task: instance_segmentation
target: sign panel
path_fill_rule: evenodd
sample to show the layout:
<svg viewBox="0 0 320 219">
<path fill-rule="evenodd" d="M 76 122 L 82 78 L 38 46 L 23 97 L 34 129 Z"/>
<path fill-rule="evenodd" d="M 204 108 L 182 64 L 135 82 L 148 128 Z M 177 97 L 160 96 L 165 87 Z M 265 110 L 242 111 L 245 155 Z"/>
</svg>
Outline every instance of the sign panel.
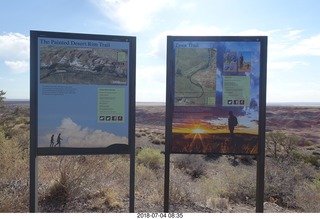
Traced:
<svg viewBox="0 0 320 219">
<path fill-rule="evenodd" d="M 32 78 L 37 89 L 36 93 L 37 137 L 37 148 L 51 148 L 51 150 L 85 148 L 118 148 L 126 148 L 129 154 L 129 138 L 130 114 L 134 114 L 134 104 L 129 104 L 131 98 L 135 103 L 134 91 L 135 69 L 135 38 L 97 35 L 42 32 L 32 31 L 31 40 L 36 48 L 33 55 L 35 67 Z"/>
<path fill-rule="evenodd" d="M 167 67 L 167 117 L 169 122 L 167 129 L 168 150 L 172 153 L 198 153 L 237 154 L 258 154 L 259 148 L 259 134 L 264 127 L 259 127 L 259 120 L 264 119 L 261 112 L 265 110 L 265 70 L 266 54 L 266 37 L 180 37 L 168 36 Z"/>
</svg>

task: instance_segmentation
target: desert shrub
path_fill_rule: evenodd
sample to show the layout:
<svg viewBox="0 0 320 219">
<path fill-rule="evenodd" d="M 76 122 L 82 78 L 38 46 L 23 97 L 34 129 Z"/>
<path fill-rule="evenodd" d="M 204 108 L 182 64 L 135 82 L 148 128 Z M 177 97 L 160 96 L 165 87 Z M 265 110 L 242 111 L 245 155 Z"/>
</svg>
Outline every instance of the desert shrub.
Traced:
<svg viewBox="0 0 320 219">
<path fill-rule="evenodd" d="M 219 197 L 211 197 L 213 198 L 209 198 L 206 204 L 207 206 L 208 207 L 216 211 L 220 211 L 222 212 L 228 210 L 230 208 L 230 204 L 228 199 L 227 198 Z"/>
<path fill-rule="evenodd" d="M 47 180 L 52 181 L 42 197 L 43 205 L 53 205 L 56 207 L 60 206 L 71 200 L 78 199 L 76 198 L 84 197 L 98 186 L 103 180 L 102 170 L 108 169 L 109 173 L 105 177 L 111 176 L 115 178 L 118 174 L 117 169 L 112 165 L 112 161 L 107 162 L 106 158 L 102 156 L 91 156 L 87 157 L 83 156 L 64 156 L 56 158 L 46 159 L 47 163 L 40 166 L 41 169 L 39 182 L 44 182 Z M 116 164 L 122 166 L 121 161 Z"/>
<path fill-rule="evenodd" d="M 318 156 L 311 155 L 307 155 L 296 152 L 294 152 L 293 155 L 294 158 L 298 160 L 300 160 L 306 163 L 308 163 L 316 167 L 320 167 L 320 162 Z"/>
<path fill-rule="evenodd" d="M 7 93 L 5 91 L 1 90 L 0 91 L 0 108 L 4 108 L 5 107 L 3 103 L 3 101 L 5 98 L 5 96 L 3 96 Z"/>
<path fill-rule="evenodd" d="M 91 197 L 88 198 L 91 199 L 91 209 L 95 211 L 102 211 L 107 208 L 111 210 L 118 209 L 122 209 L 124 206 L 123 202 L 121 201 L 119 196 L 117 192 L 114 189 L 110 188 L 104 188 L 106 189 L 102 189 Z"/>
<path fill-rule="evenodd" d="M 136 161 L 138 164 L 142 164 L 152 169 L 158 169 L 164 166 L 164 157 L 160 150 L 154 148 L 148 147 L 145 148 L 141 149 L 139 153 L 138 153 L 136 157 Z"/>
<path fill-rule="evenodd" d="M 314 180 L 314 181 L 310 183 L 306 183 L 301 186 L 300 186 L 295 190 L 296 204 L 304 211 L 310 213 L 319 213 L 320 211 L 320 180 L 319 178 Z"/>
<path fill-rule="evenodd" d="M 68 198 L 70 195 L 70 184 L 71 186 L 70 178 L 69 180 L 67 174 L 64 170 L 63 172 L 60 172 L 60 176 L 58 180 L 54 181 L 54 182 L 49 188 L 49 195 L 48 200 L 51 202 L 55 202 L 62 203 L 66 202 Z"/>
<path fill-rule="evenodd" d="M 154 144 L 160 145 L 161 144 L 165 144 L 165 138 L 163 133 L 157 132 L 152 132 L 149 136 L 150 141 Z"/>
<path fill-rule="evenodd" d="M 170 172 L 169 198 L 171 204 L 180 204 L 192 200 L 194 195 L 194 191 L 193 190 L 194 186 L 192 186 L 188 176 L 183 173 L 179 170 L 172 168 Z"/>
<path fill-rule="evenodd" d="M 290 135 L 286 135 L 281 132 L 277 131 L 275 132 L 271 132 L 267 134 L 266 139 L 266 147 L 272 157 L 276 159 L 285 159 L 292 154 L 292 153 L 298 145 L 299 141 L 298 137 Z"/>
<path fill-rule="evenodd" d="M 121 168 L 125 159 L 116 158 L 114 155 L 106 156 L 96 156 L 53 156 L 39 157 L 38 165 L 39 171 L 39 212 L 64 212 L 73 211 L 82 212 L 91 211 L 94 205 L 93 203 L 98 202 L 102 205 L 96 204 L 103 208 L 101 209 L 95 209 L 95 211 L 106 211 L 106 204 L 102 204 L 102 196 L 96 199 L 94 195 L 101 191 L 104 192 L 104 188 L 112 188 L 116 191 L 120 191 L 119 196 L 123 197 L 122 192 L 126 192 L 126 189 L 118 190 L 118 187 L 121 187 L 123 183 L 126 183 L 125 175 L 123 174 Z M 122 179 L 118 179 L 118 175 L 123 175 Z M 108 210 L 112 210 L 110 206 Z M 80 203 L 87 203 L 84 205 Z"/>
<path fill-rule="evenodd" d="M 6 139 L 3 131 L 0 131 L 0 196 L 0 212 L 24 212 L 28 211 L 28 200 L 29 194 L 28 183 L 29 179 L 28 156 L 28 150 L 23 151 L 18 142 L 12 139 Z"/>
<path fill-rule="evenodd" d="M 1 178 L 9 180 L 15 180 L 19 179 L 24 178 L 29 175 L 28 174 L 28 150 L 24 150 L 16 139 L 7 139 L 4 137 L 4 133 L 0 131 L 0 167 L 1 165 L 0 172 L 2 177 Z"/>
<path fill-rule="evenodd" d="M 256 198 L 256 182 L 255 171 L 252 169 L 244 169 L 246 168 L 239 169 L 239 167 L 235 167 L 233 168 L 227 169 L 224 174 L 224 181 L 226 185 L 225 184 L 226 187 L 224 193 L 220 194 L 220 196 L 225 197 L 226 197 L 231 201 L 238 203 L 254 204 L 254 202 Z"/>
<path fill-rule="evenodd" d="M 194 179 L 199 178 L 206 175 L 208 165 L 207 164 L 203 157 L 204 156 L 194 155 L 180 155 L 175 157 L 174 161 L 173 161 L 176 167 L 182 170 L 189 175 Z"/>
<path fill-rule="evenodd" d="M 142 197 L 145 202 L 149 203 L 153 204 L 158 205 L 163 203 L 163 193 L 164 189 L 163 182 L 163 175 L 162 173 L 160 174 L 146 166 L 142 164 L 143 165 L 137 165 L 136 168 L 135 182 L 136 194 L 137 197 Z"/>
<path fill-rule="evenodd" d="M 151 142 L 154 144 L 160 145 L 162 142 L 160 138 L 156 137 L 154 137 Z"/>
<path fill-rule="evenodd" d="M 224 180 L 224 178 L 219 176 L 209 178 L 205 177 L 201 178 L 199 188 L 200 186 L 200 194 L 199 196 L 203 198 L 202 202 L 206 204 L 206 206 L 212 209 L 217 210 L 225 210 L 224 208 L 228 206 L 229 202 L 228 198 L 223 196 L 226 194 L 227 190 L 226 183 Z M 224 201 L 225 205 L 222 203 Z"/>
<path fill-rule="evenodd" d="M 227 156 L 217 162 L 213 163 L 212 167 L 213 171 L 210 175 L 201 178 L 199 186 L 200 188 L 200 195 L 203 199 L 202 202 L 206 204 L 206 206 L 212 209 L 219 211 L 223 211 L 228 210 L 232 203 L 237 203 L 248 204 L 253 205 L 255 201 L 256 197 L 256 172 L 254 166 L 240 165 L 234 166 L 228 161 Z"/>
<path fill-rule="evenodd" d="M 267 200 L 272 198 L 275 202 L 277 204 L 284 207 L 299 207 L 296 202 L 295 193 L 296 188 L 305 183 L 310 183 L 313 179 L 315 175 L 315 169 L 311 166 L 302 162 L 298 162 L 292 159 L 288 159 L 280 162 L 278 160 L 268 159 L 266 161 L 265 186 L 265 197 Z"/>
</svg>

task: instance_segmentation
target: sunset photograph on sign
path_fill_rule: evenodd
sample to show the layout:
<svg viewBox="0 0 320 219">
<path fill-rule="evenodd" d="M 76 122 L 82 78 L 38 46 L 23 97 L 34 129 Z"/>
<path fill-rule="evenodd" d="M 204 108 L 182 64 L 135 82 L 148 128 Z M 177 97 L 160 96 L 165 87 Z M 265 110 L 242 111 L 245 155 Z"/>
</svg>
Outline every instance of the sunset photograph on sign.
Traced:
<svg viewBox="0 0 320 219">
<path fill-rule="evenodd" d="M 237 117 L 238 124 L 233 127 L 233 132 L 231 132 L 232 128 L 231 128 L 229 112 L 233 111 L 225 111 L 221 108 L 213 112 L 193 113 L 187 115 L 186 113 L 176 113 L 174 116 L 172 131 L 173 132 L 172 139 L 172 151 L 184 153 L 218 153 L 225 154 L 234 153 L 257 154 L 258 150 L 258 122 L 254 119 L 253 115 L 246 115 L 243 111 L 243 113 L 236 112 L 238 116 Z"/>
</svg>

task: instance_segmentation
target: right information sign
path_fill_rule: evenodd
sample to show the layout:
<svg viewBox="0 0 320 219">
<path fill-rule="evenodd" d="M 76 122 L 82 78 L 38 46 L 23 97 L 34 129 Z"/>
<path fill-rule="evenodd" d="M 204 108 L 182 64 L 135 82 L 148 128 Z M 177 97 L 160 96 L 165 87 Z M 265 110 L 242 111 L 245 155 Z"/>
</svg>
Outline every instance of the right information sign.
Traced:
<svg viewBox="0 0 320 219">
<path fill-rule="evenodd" d="M 261 139 L 260 133 L 265 131 L 266 73 L 267 41 L 267 37 L 206 37 L 168 36 L 167 43 L 167 125 L 166 136 L 167 148 L 170 153 L 221 154 L 242 154 L 255 155 L 259 153 L 259 143 Z"/>
</svg>

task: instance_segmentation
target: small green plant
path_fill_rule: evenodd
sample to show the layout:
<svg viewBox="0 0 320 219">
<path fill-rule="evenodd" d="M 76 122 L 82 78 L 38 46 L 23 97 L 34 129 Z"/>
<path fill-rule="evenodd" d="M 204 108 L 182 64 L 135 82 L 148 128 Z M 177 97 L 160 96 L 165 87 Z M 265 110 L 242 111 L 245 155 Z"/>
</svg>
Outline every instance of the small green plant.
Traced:
<svg viewBox="0 0 320 219">
<path fill-rule="evenodd" d="M 5 96 L 3 96 L 7 93 L 2 90 L 0 90 L 0 108 L 3 108 L 4 107 L 3 102 L 3 101 L 5 98 Z"/>
<path fill-rule="evenodd" d="M 294 152 L 293 155 L 293 157 L 297 159 L 297 160 L 301 160 L 306 163 L 308 163 L 316 167 L 320 167 L 320 163 L 319 158 L 318 156 L 310 155 L 306 155 L 296 152 Z"/>
<path fill-rule="evenodd" d="M 138 164 L 142 164 L 152 169 L 158 169 L 164 165 L 164 156 L 162 155 L 160 150 L 154 148 L 148 147 L 141 149 L 140 151 L 137 155 L 136 160 Z"/>
</svg>

